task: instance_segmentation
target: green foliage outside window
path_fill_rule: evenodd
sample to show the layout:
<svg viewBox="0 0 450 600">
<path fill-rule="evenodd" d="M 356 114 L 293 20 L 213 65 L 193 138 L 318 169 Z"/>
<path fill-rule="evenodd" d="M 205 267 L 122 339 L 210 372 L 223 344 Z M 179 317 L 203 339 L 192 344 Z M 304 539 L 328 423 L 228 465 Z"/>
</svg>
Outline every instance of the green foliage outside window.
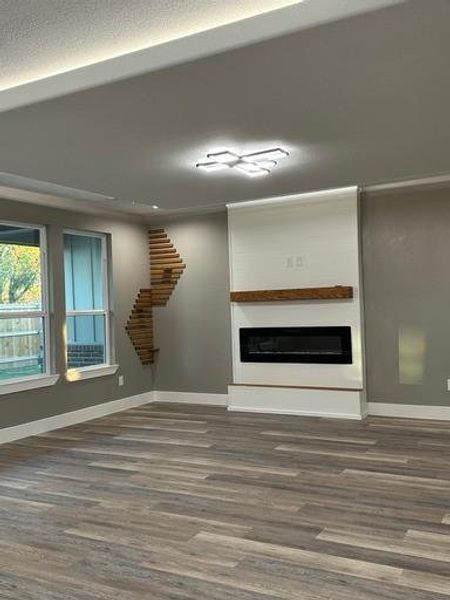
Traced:
<svg viewBox="0 0 450 600">
<path fill-rule="evenodd" d="M 9 244 L 0 244 L 0 304 L 40 304 L 41 285 L 40 284 L 40 250 L 38 247 Z"/>
</svg>

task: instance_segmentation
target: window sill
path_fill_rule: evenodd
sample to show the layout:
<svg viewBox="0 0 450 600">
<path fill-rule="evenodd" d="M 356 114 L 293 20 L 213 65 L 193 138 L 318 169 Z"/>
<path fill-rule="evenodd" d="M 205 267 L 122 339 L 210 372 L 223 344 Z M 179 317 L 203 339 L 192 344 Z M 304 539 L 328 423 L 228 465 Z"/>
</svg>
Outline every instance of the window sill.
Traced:
<svg viewBox="0 0 450 600">
<path fill-rule="evenodd" d="M 72 382 L 90 379 L 98 377 L 114 375 L 117 371 L 119 369 L 119 365 L 93 365 L 93 366 L 76 369 L 69 369 L 66 374 L 67 381 Z"/>
<path fill-rule="evenodd" d="M 55 385 L 59 379 L 59 375 L 38 375 L 30 377 L 14 380 L 9 380 L 0 383 L 0 395 L 3 395 L 18 392 L 30 390 L 43 387 L 47 387 Z"/>
</svg>

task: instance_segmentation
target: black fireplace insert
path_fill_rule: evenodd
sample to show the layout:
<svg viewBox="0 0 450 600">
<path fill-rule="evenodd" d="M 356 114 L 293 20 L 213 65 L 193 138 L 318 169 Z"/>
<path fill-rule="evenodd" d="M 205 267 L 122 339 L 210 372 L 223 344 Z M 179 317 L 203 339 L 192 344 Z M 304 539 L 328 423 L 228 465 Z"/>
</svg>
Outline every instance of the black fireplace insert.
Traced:
<svg viewBox="0 0 450 600">
<path fill-rule="evenodd" d="M 323 327 L 280 327 L 240 328 L 240 348 L 241 362 L 285 363 L 352 364 L 351 327 L 347 326 Z"/>
</svg>

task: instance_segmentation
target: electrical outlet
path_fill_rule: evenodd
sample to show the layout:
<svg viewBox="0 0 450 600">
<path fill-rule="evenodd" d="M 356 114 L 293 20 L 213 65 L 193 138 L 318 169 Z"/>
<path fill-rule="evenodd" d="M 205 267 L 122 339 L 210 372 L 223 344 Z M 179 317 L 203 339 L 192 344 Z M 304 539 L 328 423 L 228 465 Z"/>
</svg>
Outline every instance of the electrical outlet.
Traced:
<svg viewBox="0 0 450 600">
<path fill-rule="evenodd" d="M 118 378 L 118 384 L 119 386 L 123 386 L 124 384 L 124 377 L 123 375 L 119 375 Z"/>
</svg>

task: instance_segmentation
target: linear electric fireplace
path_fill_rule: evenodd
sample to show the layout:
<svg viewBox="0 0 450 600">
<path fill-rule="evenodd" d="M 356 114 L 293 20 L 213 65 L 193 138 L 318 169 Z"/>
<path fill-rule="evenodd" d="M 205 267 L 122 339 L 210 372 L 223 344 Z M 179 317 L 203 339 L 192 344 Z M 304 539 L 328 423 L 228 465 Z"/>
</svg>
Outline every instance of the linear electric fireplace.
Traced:
<svg viewBox="0 0 450 600">
<path fill-rule="evenodd" d="M 241 362 L 286 363 L 311 363 L 352 364 L 351 327 L 347 326 L 338 327 L 333 325 L 332 327 L 282 327 L 260 328 L 240 328 L 240 348 Z"/>
</svg>

